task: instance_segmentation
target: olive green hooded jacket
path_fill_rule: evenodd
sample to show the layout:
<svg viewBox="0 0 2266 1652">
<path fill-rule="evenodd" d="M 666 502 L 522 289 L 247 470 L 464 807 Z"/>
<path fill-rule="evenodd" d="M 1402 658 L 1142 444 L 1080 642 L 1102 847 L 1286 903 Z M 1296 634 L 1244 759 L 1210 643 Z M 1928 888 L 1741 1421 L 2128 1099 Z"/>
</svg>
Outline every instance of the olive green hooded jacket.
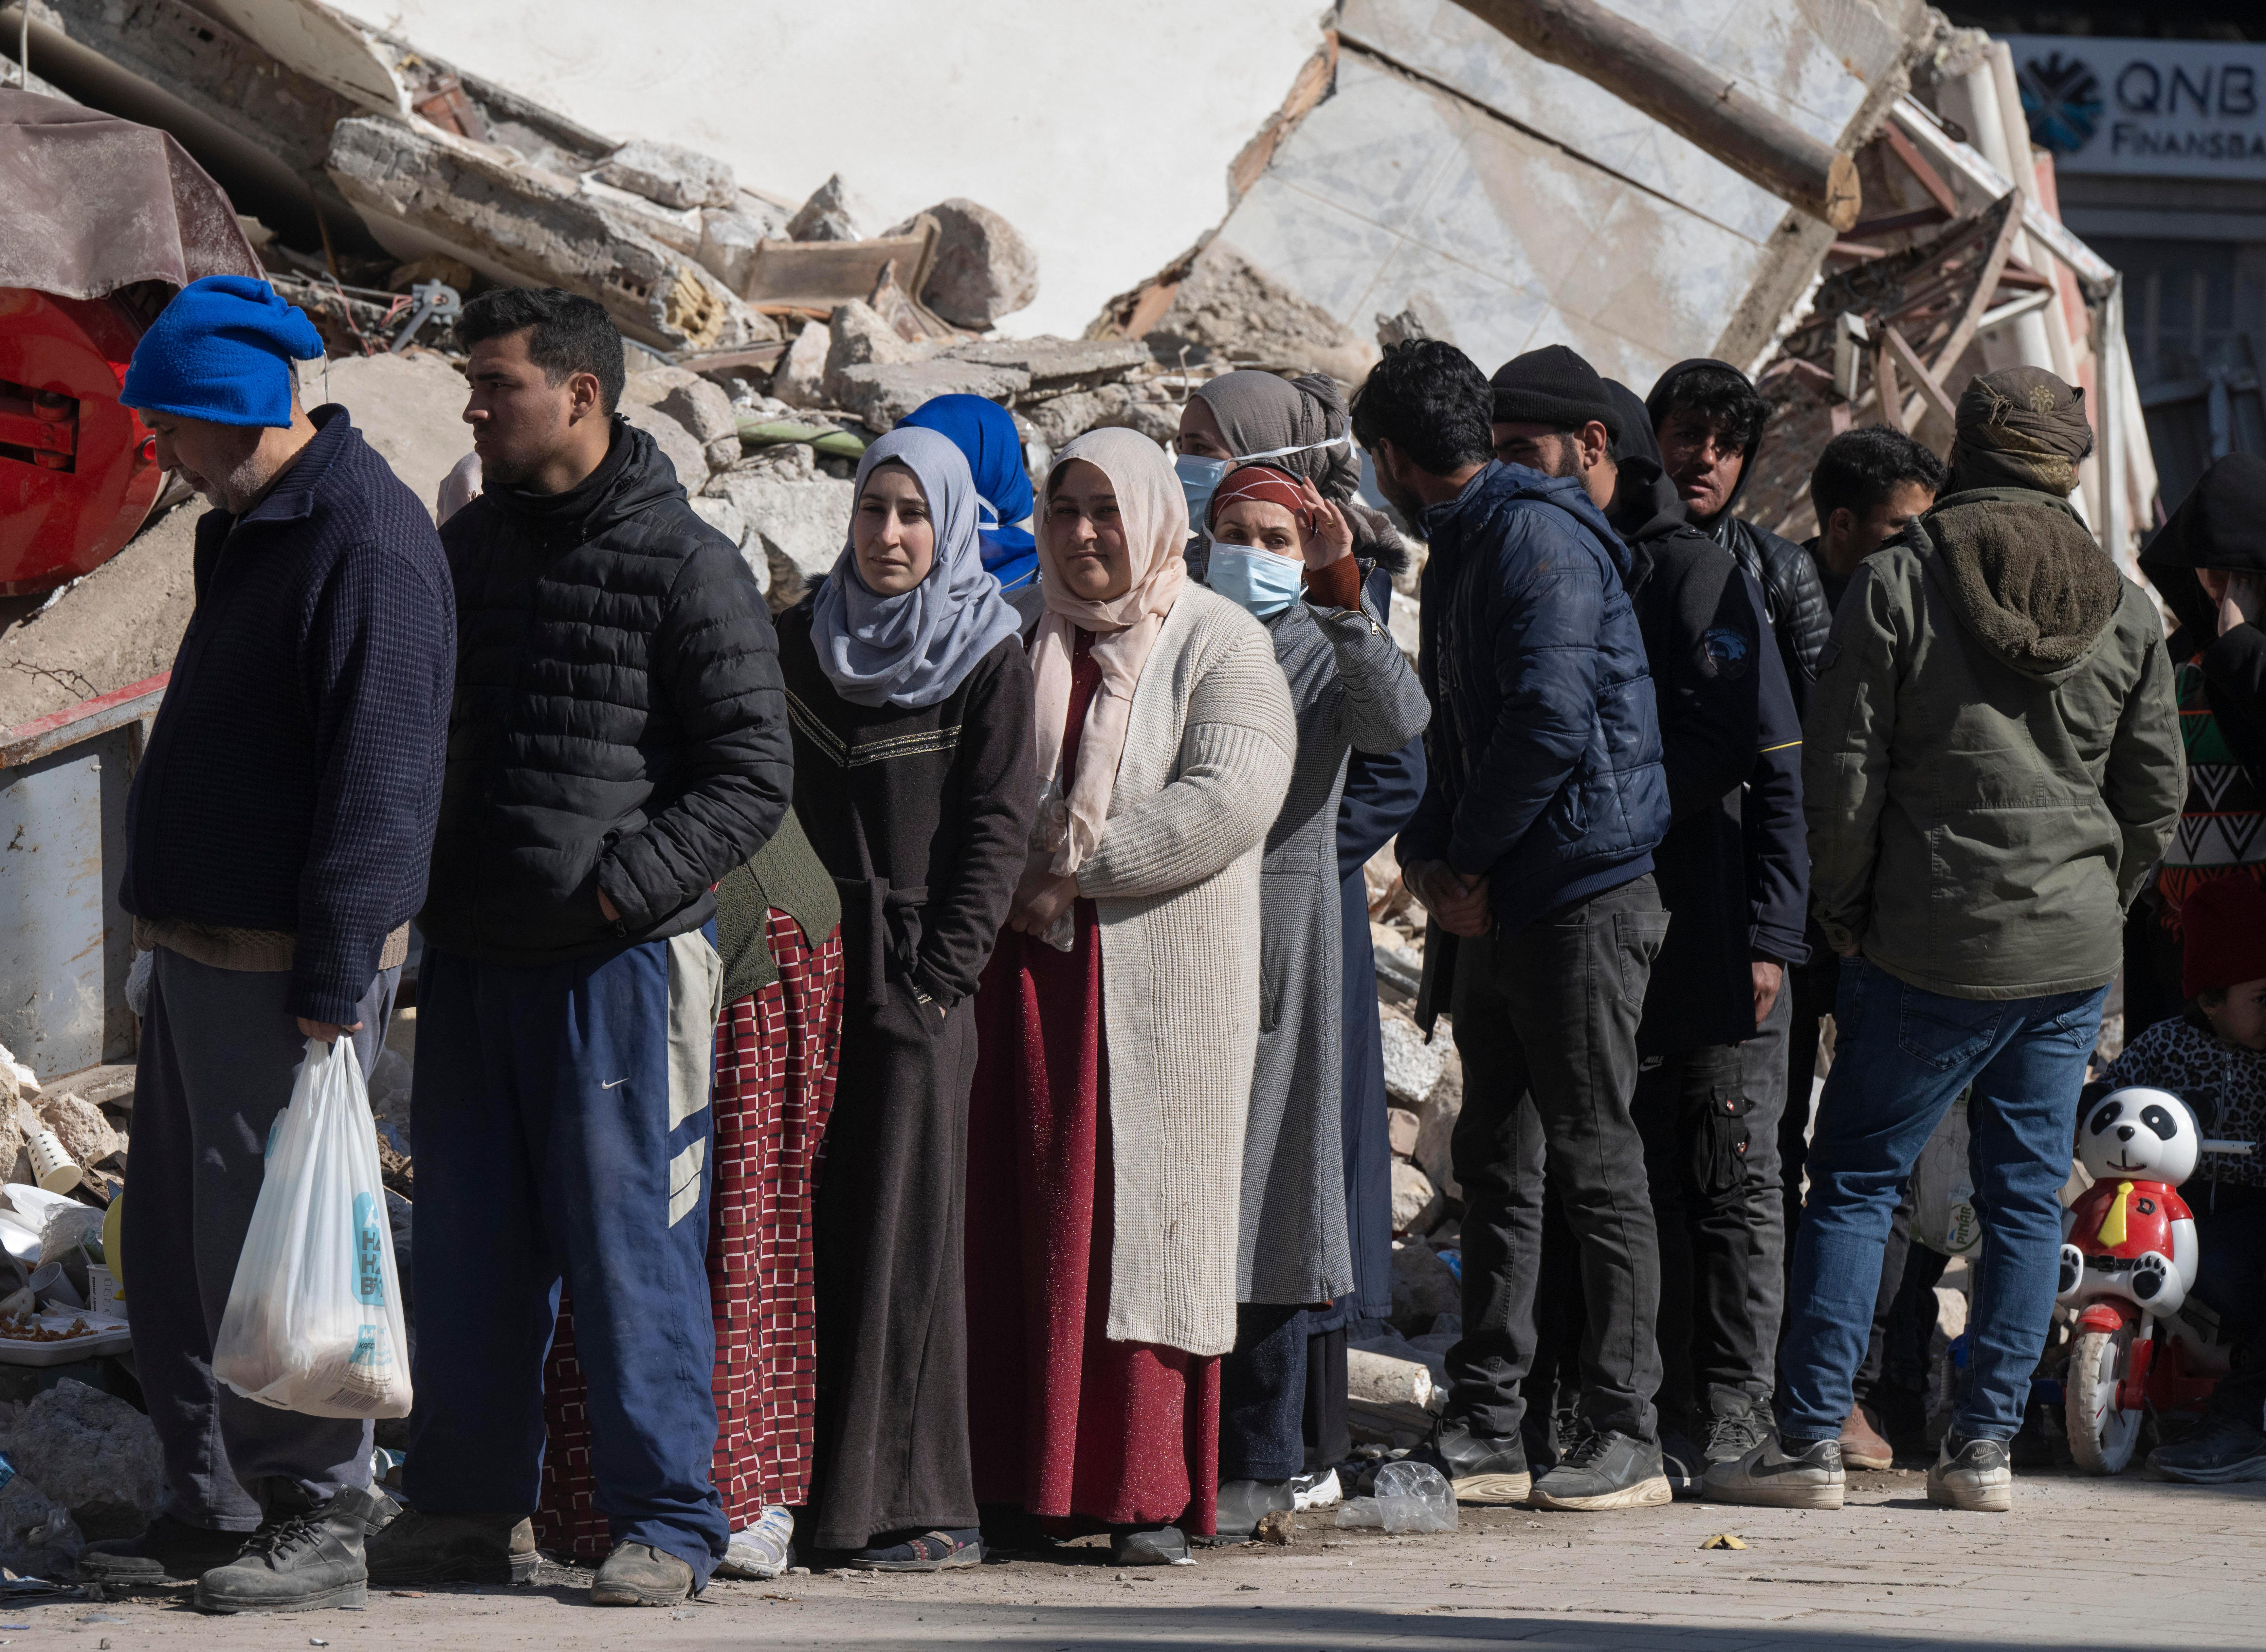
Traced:
<svg viewBox="0 0 2266 1652">
<path fill-rule="evenodd" d="M 1967 998 L 2010 999 L 2090 990 L 2108 983 L 2120 964 L 2122 917 L 2175 830 L 2186 784 L 2171 670 L 2154 603 L 2119 574 L 2065 501 L 2037 490 L 1995 486 L 1952 493 L 1860 566 L 1837 612 L 1806 726 L 1803 777 L 1814 907 L 1830 942 L 1926 990 Z"/>
</svg>

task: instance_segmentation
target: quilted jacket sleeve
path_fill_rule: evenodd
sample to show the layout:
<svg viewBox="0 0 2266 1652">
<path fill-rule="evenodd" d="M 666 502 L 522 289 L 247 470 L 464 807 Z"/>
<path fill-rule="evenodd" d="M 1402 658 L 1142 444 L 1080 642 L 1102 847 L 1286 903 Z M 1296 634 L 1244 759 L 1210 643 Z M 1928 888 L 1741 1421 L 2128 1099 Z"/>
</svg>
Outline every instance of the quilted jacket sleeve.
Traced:
<svg viewBox="0 0 2266 1652">
<path fill-rule="evenodd" d="M 735 547 L 715 536 L 703 538 L 678 572 L 653 640 L 648 665 L 651 692 L 682 727 L 677 796 L 651 816 L 642 831 L 618 841 L 598 865 L 598 884 L 618 911 L 623 928 L 633 933 L 685 907 L 750 856 L 776 830 L 792 799 L 793 760 L 775 632 L 763 596 Z"/>
</svg>

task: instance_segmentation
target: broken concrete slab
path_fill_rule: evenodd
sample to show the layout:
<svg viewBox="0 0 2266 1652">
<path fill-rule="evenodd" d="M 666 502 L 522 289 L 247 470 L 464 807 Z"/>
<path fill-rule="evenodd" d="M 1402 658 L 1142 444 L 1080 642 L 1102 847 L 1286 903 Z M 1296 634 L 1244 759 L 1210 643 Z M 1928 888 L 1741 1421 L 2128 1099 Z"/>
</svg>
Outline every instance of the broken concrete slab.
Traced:
<svg viewBox="0 0 2266 1652">
<path fill-rule="evenodd" d="M 624 403 L 618 410 L 626 421 L 651 435 L 688 493 L 697 493 L 705 486 L 711 472 L 703 446 L 683 425 L 651 406 Z"/>
<path fill-rule="evenodd" d="M 1450 1199 L 1461 1199 L 1463 1191 L 1452 1170 L 1452 1135 L 1460 1115 L 1463 1095 L 1463 1078 L 1460 1057 L 1451 1049 L 1423 1106 L 1413 1160 Z"/>
<path fill-rule="evenodd" d="M 1444 1040 L 1436 1037 L 1429 1044 L 1414 1021 L 1402 1015 L 1381 1011 L 1379 1020 L 1386 1088 L 1393 1101 L 1420 1110 L 1441 1075 L 1447 1053 Z"/>
<path fill-rule="evenodd" d="M 852 301 L 836 308 L 831 319 L 826 370 L 830 388 L 836 376 L 849 367 L 867 364 L 893 364 L 919 360 L 930 352 L 905 339 L 874 308 L 861 301 Z"/>
<path fill-rule="evenodd" d="M 786 230 L 788 239 L 803 242 L 859 240 L 864 237 L 859 223 L 860 207 L 839 173 L 830 176 L 789 220 Z"/>
<path fill-rule="evenodd" d="M 1396 1234 L 1422 1234 L 1429 1232 L 1444 1212 L 1444 1200 L 1428 1176 L 1414 1164 L 1397 1159 L 1391 1166 L 1391 1228 Z"/>
<path fill-rule="evenodd" d="M 99 1107 L 70 1093 L 62 1092 L 45 1098 L 39 1110 L 40 1118 L 61 1142 L 72 1162 L 84 1167 L 94 1166 L 121 1151 L 121 1140 Z"/>
<path fill-rule="evenodd" d="M 1061 394 L 1119 382 L 1151 365 L 1154 358 L 1144 344 L 1127 340 L 1071 340 L 1043 336 L 1030 339 L 974 340 L 949 347 L 943 354 L 949 359 L 1017 370 L 1027 376 L 1030 389 L 1038 395 Z"/>
<path fill-rule="evenodd" d="M 1059 449 L 1071 439 L 1130 411 L 1134 398 L 1129 387 L 1112 384 L 1090 391 L 1075 391 L 1027 405 L 1022 410 L 1034 431 L 1052 449 Z"/>
<path fill-rule="evenodd" d="M 471 450 L 471 428 L 462 420 L 469 389 L 461 369 L 438 352 L 413 348 L 399 355 L 355 355 L 302 364 L 297 370 L 303 399 L 312 406 L 328 398 L 345 406 L 362 435 L 431 512 L 443 479 Z"/>
<path fill-rule="evenodd" d="M 697 255 L 700 262 L 735 294 L 744 294 L 750 275 L 757 247 L 766 237 L 768 225 L 756 218 L 729 208 L 710 208 L 701 213 L 701 234 Z"/>
<path fill-rule="evenodd" d="M 713 479 L 708 494 L 730 501 L 748 525 L 769 564 L 768 597 L 774 612 L 799 602 L 810 587 L 828 576 L 844 545 L 856 490 L 852 482 L 821 474 L 800 476 L 772 465 L 755 465 L 735 470 Z M 756 546 L 743 544 L 743 556 Z"/>
<path fill-rule="evenodd" d="M 943 358 L 923 361 L 852 366 L 829 376 L 828 384 L 841 406 L 874 430 L 885 432 L 927 400 L 942 394 L 966 393 L 1003 402 L 1030 389 L 1029 376 L 1019 369 Z"/>
<path fill-rule="evenodd" d="M 773 373 L 771 388 L 773 397 L 793 408 L 824 406 L 827 360 L 832 345 L 829 327 L 812 321 L 795 338 Z"/>
<path fill-rule="evenodd" d="M 63 1509 L 89 1540 L 138 1535 L 157 1509 L 165 1485 L 162 1449 L 150 1420 L 126 1400 L 67 1377 L 33 1400 L 6 1440 L 8 1458 L 52 1502 Z"/>
<path fill-rule="evenodd" d="M 11 663 L 0 675 L 0 727 L 14 726 L 155 676 L 171 668 L 194 605 L 193 564 L 195 524 L 208 508 L 194 497 L 155 519 L 117 555 L 62 591 L 50 605 L 0 632 L 0 656 Z"/>
<path fill-rule="evenodd" d="M 739 188 L 729 164 L 717 157 L 676 143 L 634 140 L 617 150 L 596 171 L 597 177 L 606 183 L 673 208 L 731 208 L 738 200 Z"/>
<path fill-rule="evenodd" d="M 954 196 L 926 209 L 939 224 L 940 232 L 933 266 L 918 297 L 947 322 L 978 332 L 988 332 L 1005 316 L 1027 307 L 1038 296 L 1038 265 L 1035 252 L 1005 217 L 972 201 Z M 888 232 L 909 233 L 913 220 Z"/>
<path fill-rule="evenodd" d="M 711 381 L 695 376 L 692 384 L 674 386 L 654 405 L 657 411 L 675 420 L 701 442 L 709 471 L 728 469 L 738 458 L 741 451 L 736 417 L 727 393 Z"/>
</svg>

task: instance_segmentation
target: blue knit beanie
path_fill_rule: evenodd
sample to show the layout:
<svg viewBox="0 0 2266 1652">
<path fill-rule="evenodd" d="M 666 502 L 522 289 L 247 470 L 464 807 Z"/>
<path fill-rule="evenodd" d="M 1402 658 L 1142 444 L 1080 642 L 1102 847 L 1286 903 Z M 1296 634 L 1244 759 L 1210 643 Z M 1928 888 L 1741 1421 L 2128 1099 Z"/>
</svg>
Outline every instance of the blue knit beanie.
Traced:
<svg viewBox="0 0 2266 1652">
<path fill-rule="evenodd" d="M 216 275 L 194 281 L 179 292 L 138 342 L 121 387 L 120 401 L 135 410 L 164 413 L 230 426 L 288 428 L 291 420 L 291 359 L 315 359 L 325 355 L 325 342 L 303 311 L 284 303 L 266 281 L 237 275 Z"/>
</svg>

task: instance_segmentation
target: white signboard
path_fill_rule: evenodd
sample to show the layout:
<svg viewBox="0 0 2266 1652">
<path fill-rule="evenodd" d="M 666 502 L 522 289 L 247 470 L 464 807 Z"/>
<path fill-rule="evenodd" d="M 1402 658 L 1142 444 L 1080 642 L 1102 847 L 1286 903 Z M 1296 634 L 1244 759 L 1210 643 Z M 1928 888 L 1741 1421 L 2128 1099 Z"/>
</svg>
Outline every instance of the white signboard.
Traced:
<svg viewBox="0 0 2266 1652">
<path fill-rule="evenodd" d="M 2266 44 L 2015 35 L 2007 37 L 2033 140 L 2053 153 L 2057 169 L 2063 172 L 2266 180 Z"/>
</svg>

